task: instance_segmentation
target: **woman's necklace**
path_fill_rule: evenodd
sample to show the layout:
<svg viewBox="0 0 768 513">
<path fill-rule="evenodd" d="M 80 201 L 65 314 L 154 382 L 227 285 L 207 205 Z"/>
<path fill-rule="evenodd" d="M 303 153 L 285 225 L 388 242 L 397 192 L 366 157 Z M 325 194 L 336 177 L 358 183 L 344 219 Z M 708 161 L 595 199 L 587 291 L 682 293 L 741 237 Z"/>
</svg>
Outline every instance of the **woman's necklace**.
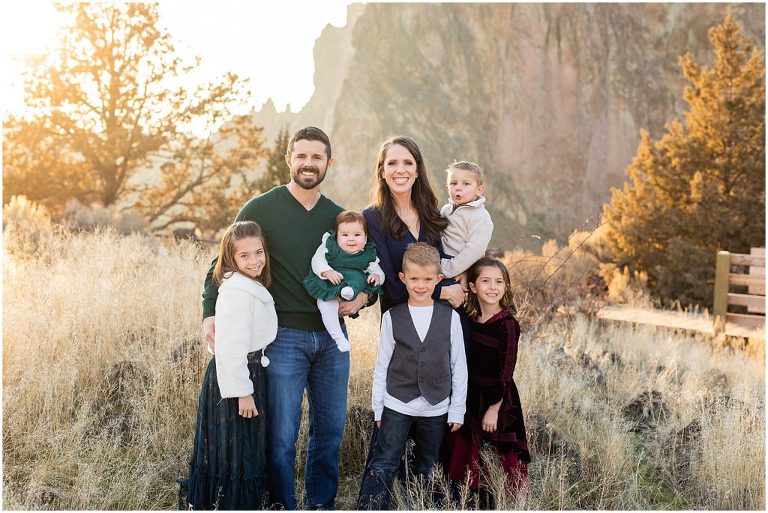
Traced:
<svg viewBox="0 0 768 513">
<path fill-rule="evenodd" d="M 412 234 L 414 239 L 419 240 L 419 214 L 409 201 L 408 204 L 402 207 L 396 204 L 395 205 L 395 211 L 400 219 Z"/>
<path fill-rule="evenodd" d="M 396 209 L 398 215 L 403 222 L 416 240 L 418 240 L 419 236 L 420 223 L 420 219 L 416 210 L 409 205 L 406 209 Z"/>
</svg>

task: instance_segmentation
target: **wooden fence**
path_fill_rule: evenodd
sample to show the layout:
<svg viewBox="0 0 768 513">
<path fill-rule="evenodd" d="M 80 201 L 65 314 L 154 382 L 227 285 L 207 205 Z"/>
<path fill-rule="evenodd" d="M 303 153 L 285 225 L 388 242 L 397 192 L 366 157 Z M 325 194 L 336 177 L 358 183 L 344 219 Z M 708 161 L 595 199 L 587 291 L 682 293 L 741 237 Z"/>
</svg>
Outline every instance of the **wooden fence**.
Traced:
<svg viewBox="0 0 768 513">
<path fill-rule="evenodd" d="M 725 251 L 721 251 L 717 254 L 714 293 L 714 303 L 713 312 L 715 333 L 722 333 L 725 329 L 725 322 L 751 328 L 759 328 L 765 326 L 765 248 L 751 248 L 750 254 L 735 254 Z M 746 313 L 728 313 L 728 306 L 738 305 L 746 307 Z M 729 291 L 731 286 L 747 287 L 746 293 L 733 293 Z"/>
</svg>

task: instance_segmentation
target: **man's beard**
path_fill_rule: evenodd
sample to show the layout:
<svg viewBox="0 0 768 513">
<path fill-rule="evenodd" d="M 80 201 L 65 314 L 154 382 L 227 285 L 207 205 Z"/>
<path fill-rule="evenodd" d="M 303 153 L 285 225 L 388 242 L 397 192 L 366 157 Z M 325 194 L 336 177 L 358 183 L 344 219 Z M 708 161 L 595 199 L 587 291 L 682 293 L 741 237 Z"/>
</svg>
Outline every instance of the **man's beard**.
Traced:
<svg viewBox="0 0 768 513">
<path fill-rule="evenodd" d="M 292 178 L 295 183 L 304 189 L 311 190 L 320 184 L 325 179 L 325 172 L 321 173 L 316 166 L 304 166 L 295 172 Z M 312 171 L 316 173 L 313 177 L 309 177 L 301 175 L 302 171 Z"/>
</svg>

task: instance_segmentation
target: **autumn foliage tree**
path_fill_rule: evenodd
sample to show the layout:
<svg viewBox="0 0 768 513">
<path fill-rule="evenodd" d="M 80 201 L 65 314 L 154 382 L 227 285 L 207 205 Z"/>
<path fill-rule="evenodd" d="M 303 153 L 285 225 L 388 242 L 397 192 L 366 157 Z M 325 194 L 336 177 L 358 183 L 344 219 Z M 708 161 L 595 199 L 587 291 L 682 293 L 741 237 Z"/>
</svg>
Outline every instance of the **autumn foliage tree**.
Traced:
<svg viewBox="0 0 768 513">
<path fill-rule="evenodd" d="M 711 305 L 716 252 L 720 250 L 748 253 L 750 246 L 765 246 L 765 88 L 763 55 L 740 32 L 740 28 L 729 15 L 722 24 L 710 29 L 709 36 L 716 58 L 710 66 L 696 64 L 689 54 L 680 58 L 680 66 L 690 85 L 685 88 L 684 98 L 690 107 L 682 122 L 674 120 L 666 125 L 666 133 L 656 142 L 643 130 L 636 156 L 627 170 L 629 180 L 621 190 L 613 189 L 611 201 L 604 208 L 603 219 L 607 226 L 607 240 L 615 262 L 634 271 L 647 271 L 652 290 L 661 298 L 680 301 L 685 304 Z"/>
<path fill-rule="evenodd" d="M 234 117 L 205 139 L 187 135 L 177 138 L 151 158 L 161 173 L 153 179 L 145 179 L 133 187 L 134 192 L 130 205 L 143 214 L 148 223 L 157 229 L 163 229 L 181 223 L 192 223 L 210 236 L 233 221 L 238 209 L 255 193 L 260 191 L 256 170 L 262 166 L 267 152 L 260 127 L 255 127 L 250 116 L 242 115 Z"/>
<path fill-rule="evenodd" d="M 77 3 L 58 8 L 71 14 L 71 25 L 62 31 L 57 50 L 30 62 L 24 74 L 26 114 L 7 117 L 4 121 L 4 204 L 14 195 L 24 195 L 59 215 L 70 199 L 139 211 L 156 230 L 185 220 L 211 229 L 233 218 L 244 197 L 252 193 L 255 169 L 266 154 L 261 129 L 238 117 L 219 130 L 215 127 L 232 118 L 231 108 L 248 100 L 244 82 L 231 73 L 214 81 L 192 86 L 189 77 L 197 62 L 185 63 L 175 50 L 171 36 L 158 26 L 158 5 L 146 3 Z"/>
</svg>

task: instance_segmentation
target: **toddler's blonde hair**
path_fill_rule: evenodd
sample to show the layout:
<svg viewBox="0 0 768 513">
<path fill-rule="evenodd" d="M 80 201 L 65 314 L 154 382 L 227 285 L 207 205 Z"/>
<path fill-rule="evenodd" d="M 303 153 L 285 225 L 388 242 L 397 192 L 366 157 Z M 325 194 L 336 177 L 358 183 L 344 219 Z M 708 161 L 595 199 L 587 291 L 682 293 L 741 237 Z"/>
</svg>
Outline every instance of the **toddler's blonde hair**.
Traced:
<svg viewBox="0 0 768 513">
<path fill-rule="evenodd" d="M 479 184 L 482 185 L 484 182 L 484 173 L 481 167 L 477 164 L 473 162 L 469 161 L 453 161 L 446 170 L 446 174 L 449 175 L 453 169 L 460 169 L 470 171 L 477 175 Z"/>
<path fill-rule="evenodd" d="M 428 267 L 432 266 L 436 268 L 436 272 L 440 274 L 440 255 L 436 248 L 424 242 L 417 242 L 408 245 L 404 254 L 402 267 L 404 272 L 406 267 L 406 262 L 424 267 Z"/>
</svg>

